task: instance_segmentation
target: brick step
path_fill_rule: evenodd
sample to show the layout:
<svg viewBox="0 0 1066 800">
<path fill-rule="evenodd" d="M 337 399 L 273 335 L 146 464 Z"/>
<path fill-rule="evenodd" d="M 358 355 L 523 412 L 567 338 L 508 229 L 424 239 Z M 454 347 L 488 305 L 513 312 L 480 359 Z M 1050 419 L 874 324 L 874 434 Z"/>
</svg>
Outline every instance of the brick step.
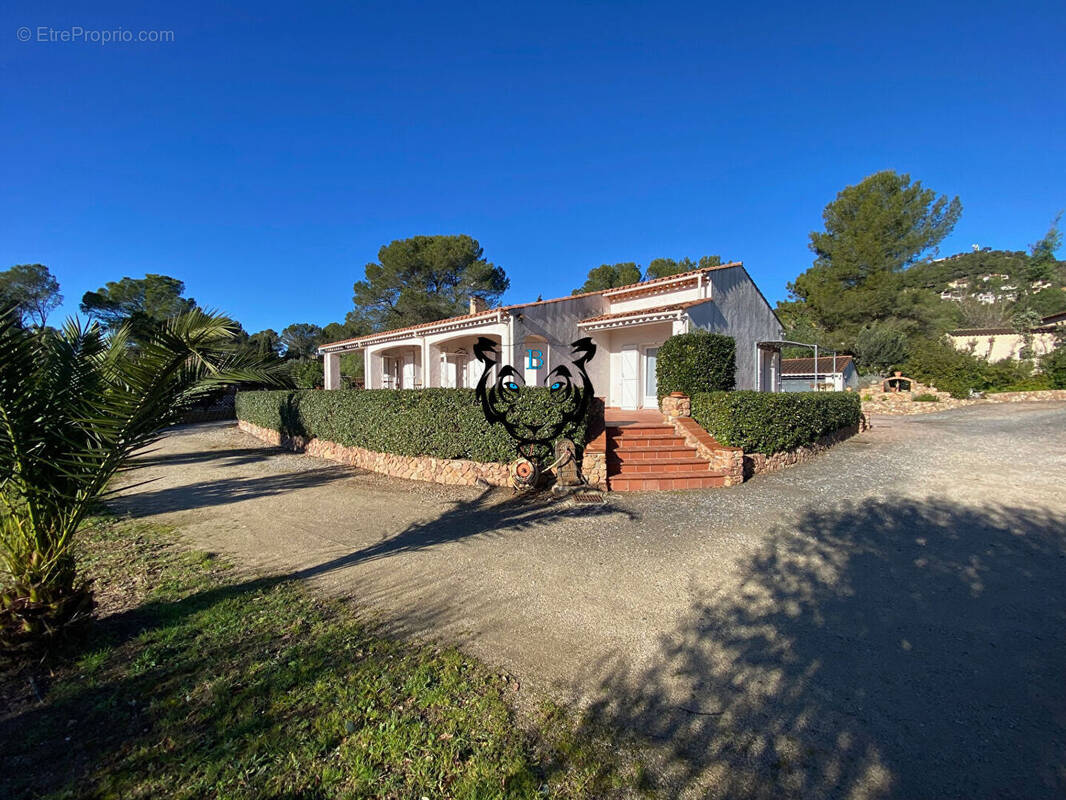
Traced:
<svg viewBox="0 0 1066 800">
<path fill-rule="evenodd" d="M 642 424 L 644 423 L 621 426 L 608 426 L 606 430 L 607 435 L 616 437 L 621 436 L 643 436 L 669 434 L 674 434 L 674 429 L 672 426 L 663 424 Z"/>
<path fill-rule="evenodd" d="M 678 438 L 674 441 L 668 442 L 663 439 L 655 444 L 649 445 L 644 444 L 635 445 L 630 442 L 613 447 L 608 447 L 608 454 L 619 458 L 642 459 L 652 459 L 659 458 L 659 453 L 663 453 L 664 457 L 671 455 L 689 454 L 695 452 L 689 445 L 685 444 L 683 439 Z"/>
<path fill-rule="evenodd" d="M 717 488 L 725 485 L 725 475 L 720 472 L 661 472 L 641 473 L 637 475 L 619 475 L 607 478 L 610 491 L 646 491 Z"/>
<path fill-rule="evenodd" d="M 625 462 L 611 461 L 607 462 L 608 475 L 625 475 L 655 472 L 706 472 L 711 471 L 711 463 L 698 458 L 679 458 L 675 459 L 652 459 L 645 461 L 633 461 Z"/>
<path fill-rule="evenodd" d="M 638 448 L 621 451 L 612 451 L 607 454 L 608 463 L 653 463 L 657 462 L 666 463 L 707 463 L 706 459 L 700 457 L 694 449 L 686 447 L 684 448 Z"/>
<path fill-rule="evenodd" d="M 608 450 L 629 450 L 634 449 L 664 447 L 671 448 L 675 446 L 688 447 L 684 439 L 674 434 L 669 435 L 651 435 L 636 437 L 622 437 L 618 439 L 608 441 Z"/>
</svg>

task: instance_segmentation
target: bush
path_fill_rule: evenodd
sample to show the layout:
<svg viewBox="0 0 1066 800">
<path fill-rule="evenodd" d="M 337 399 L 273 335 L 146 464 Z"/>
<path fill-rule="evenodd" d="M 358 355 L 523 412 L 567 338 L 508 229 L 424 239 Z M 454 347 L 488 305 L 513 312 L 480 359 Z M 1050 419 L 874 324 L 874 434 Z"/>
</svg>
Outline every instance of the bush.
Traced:
<svg viewBox="0 0 1066 800">
<path fill-rule="evenodd" d="M 937 395 L 929 393 L 923 393 L 911 398 L 915 402 L 939 402 L 939 398 Z"/>
<path fill-rule="evenodd" d="M 408 456 L 430 456 L 449 459 L 464 458 L 482 462 L 510 462 L 516 458 L 515 444 L 501 425 L 488 423 L 473 389 L 279 391 L 240 392 L 235 403 L 238 419 L 291 436 L 316 437 L 343 445 Z M 554 403 L 547 389 L 528 387 L 522 390 L 535 397 L 528 405 L 534 415 L 542 411 L 545 417 Z M 584 442 L 585 422 L 563 432 L 580 447 Z"/>
<path fill-rule="evenodd" d="M 1060 344 L 1057 348 L 1042 358 L 1041 367 L 1049 383 L 1049 388 L 1056 389 L 1066 389 L 1066 344 Z"/>
<path fill-rule="evenodd" d="M 1033 363 L 1029 361 L 1019 361 L 1009 358 L 997 362 L 984 364 L 984 372 L 987 388 L 991 391 L 1004 391 L 1008 387 L 1025 383 L 1033 379 Z"/>
<path fill-rule="evenodd" d="M 731 390 L 735 385 L 736 359 L 736 345 L 733 337 L 702 331 L 670 336 L 659 349 L 657 356 L 657 391 L 660 398 L 674 392 L 681 392 L 691 397 L 698 393 Z"/>
<path fill-rule="evenodd" d="M 987 388 L 988 382 L 986 375 L 987 363 L 971 354 L 959 351 L 946 342 L 938 340 L 922 340 L 912 345 L 911 354 L 901 369 L 906 376 L 948 392 L 954 397 L 964 398 L 969 396 L 972 391 L 980 391 Z"/>
<path fill-rule="evenodd" d="M 856 334 L 854 346 L 856 363 L 860 369 L 884 371 L 893 364 L 903 362 L 908 355 L 907 337 L 903 330 L 888 323 L 876 323 L 861 330 Z"/>
<path fill-rule="evenodd" d="M 745 451 L 770 454 L 812 444 L 824 436 L 859 423 L 861 415 L 860 397 L 853 393 L 773 393 L 741 391 L 702 393 L 692 396 L 692 417 L 722 444 L 741 448 Z"/>
<path fill-rule="evenodd" d="M 1050 377 L 1045 374 L 1037 374 L 1027 378 L 1023 379 L 1016 382 L 998 386 L 989 389 L 987 393 L 1016 392 L 1044 391 L 1054 388 Z"/>
<path fill-rule="evenodd" d="M 290 362 L 289 372 L 291 380 L 296 387 L 303 389 L 323 388 L 324 383 L 324 375 L 323 366 L 320 360 L 313 358 L 308 359 L 297 359 Z"/>
</svg>

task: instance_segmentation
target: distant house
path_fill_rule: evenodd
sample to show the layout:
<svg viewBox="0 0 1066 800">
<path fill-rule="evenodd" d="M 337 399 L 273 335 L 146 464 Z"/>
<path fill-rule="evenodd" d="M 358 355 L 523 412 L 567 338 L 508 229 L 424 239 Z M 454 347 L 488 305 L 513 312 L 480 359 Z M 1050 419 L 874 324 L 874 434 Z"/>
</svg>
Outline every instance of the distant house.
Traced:
<svg viewBox="0 0 1066 800">
<path fill-rule="evenodd" d="M 990 327 L 952 330 L 948 335 L 954 347 L 958 350 L 972 353 L 991 362 L 1003 360 L 1009 358 L 1019 360 L 1025 343 L 1021 334 L 1009 327 Z M 1043 318 L 1039 326 L 1032 329 L 1032 345 L 1035 357 L 1039 357 L 1051 352 L 1056 346 L 1056 330 L 1066 323 L 1066 311 Z"/>
<path fill-rule="evenodd" d="M 785 392 L 830 391 L 841 391 L 858 388 L 858 375 L 851 355 L 839 355 L 835 356 L 820 356 L 816 373 L 814 357 L 781 359 L 781 390 Z"/>
<path fill-rule="evenodd" d="M 325 388 L 340 388 L 339 357 L 343 352 L 363 353 L 367 389 L 419 389 L 427 387 L 475 387 L 484 367 L 474 358 L 473 345 L 480 336 L 496 341 L 501 365 L 511 365 L 520 371 L 527 385 L 541 385 L 551 370 L 572 360 L 571 342 L 589 335 L 599 349 L 587 368 L 598 396 L 604 397 L 607 405 L 624 409 L 658 408 L 656 369 L 658 348 L 672 335 L 701 329 L 732 336 L 736 342 L 736 388 L 779 391 L 782 325 L 742 264 L 736 262 L 606 290 L 489 309 L 474 298 L 468 314 L 327 344 L 318 349 L 324 357 Z"/>
</svg>

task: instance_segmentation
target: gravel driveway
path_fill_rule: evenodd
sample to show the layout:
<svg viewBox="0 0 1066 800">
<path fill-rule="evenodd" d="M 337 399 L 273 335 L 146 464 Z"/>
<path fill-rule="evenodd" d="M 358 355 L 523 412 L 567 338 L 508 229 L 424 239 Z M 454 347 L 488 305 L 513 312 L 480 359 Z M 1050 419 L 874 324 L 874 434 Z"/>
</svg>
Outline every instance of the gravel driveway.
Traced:
<svg viewBox="0 0 1066 800">
<path fill-rule="evenodd" d="M 806 465 L 754 479 L 740 487 L 703 492 L 612 495 L 608 507 L 579 507 L 511 499 L 509 493 L 404 482 L 265 447 L 230 424 L 178 428 L 140 461 L 116 503 L 120 511 L 177 524 L 196 547 L 230 554 L 258 571 L 300 575 L 325 591 L 349 595 L 401 632 L 449 640 L 520 677 L 527 698 L 550 694 L 582 705 L 591 720 L 626 725 L 677 754 L 667 769 L 680 795 L 695 797 L 1000 797 L 1041 798 L 1066 794 L 1066 403 L 971 407 L 933 415 L 874 419 L 875 427 Z"/>
</svg>

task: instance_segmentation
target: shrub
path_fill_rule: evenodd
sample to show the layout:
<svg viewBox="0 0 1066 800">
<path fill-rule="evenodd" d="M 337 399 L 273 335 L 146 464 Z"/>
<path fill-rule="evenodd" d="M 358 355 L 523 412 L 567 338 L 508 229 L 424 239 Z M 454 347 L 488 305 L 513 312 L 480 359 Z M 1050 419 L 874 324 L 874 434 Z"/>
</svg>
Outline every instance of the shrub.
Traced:
<svg viewBox="0 0 1066 800">
<path fill-rule="evenodd" d="M 908 356 L 907 336 L 904 331 L 888 323 L 876 323 L 860 330 L 856 335 L 854 345 L 856 363 L 862 370 L 885 370 L 893 364 L 903 362 Z"/>
<path fill-rule="evenodd" d="M 1056 349 L 1042 358 L 1041 367 L 1049 383 L 1049 388 L 1058 389 L 1066 389 L 1066 344 L 1060 344 Z"/>
<path fill-rule="evenodd" d="M 295 386 L 302 389 L 322 388 L 324 384 L 324 375 L 323 366 L 320 360 L 312 358 L 296 359 L 289 362 L 289 373 L 292 381 Z"/>
<path fill-rule="evenodd" d="M 1043 391 L 1054 388 L 1050 376 L 1043 374 L 1037 374 L 1016 382 L 994 387 L 988 393 Z"/>
<path fill-rule="evenodd" d="M 674 335 L 667 339 L 657 352 L 657 391 L 660 398 L 674 392 L 681 392 L 693 397 L 696 393 L 732 390 L 735 384 L 736 360 L 736 346 L 733 337 L 702 331 Z"/>
<path fill-rule="evenodd" d="M 905 375 L 928 385 L 933 385 L 955 397 L 968 397 L 971 391 L 979 391 L 987 388 L 988 382 L 986 376 L 987 363 L 972 355 L 958 350 L 946 342 L 938 340 L 922 340 L 912 345 L 911 354 L 901 369 Z"/>
<path fill-rule="evenodd" d="M 741 391 L 702 393 L 692 396 L 692 417 L 722 444 L 742 448 L 745 452 L 771 453 L 789 450 L 816 442 L 820 438 L 843 428 L 858 425 L 861 414 L 860 397 L 853 393 L 773 393 Z"/>
<path fill-rule="evenodd" d="M 449 459 L 464 458 L 482 462 L 511 462 L 516 456 L 515 444 L 501 425 L 488 423 L 473 389 L 279 391 L 240 392 L 235 400 L 238 419 L 291 436 L 316 437 L 343 445 L 408 456 L 430 456 Z M 525 387 L 534 399 L 526 404 L 532 415 L 547 415 L 554 403 L 547 388 Z M 584 442 L 585 422 L 563 432 L 580 447 Z"/>
<path fill-rule="evenodd" d="M 911 398 L 915 402 L 939 402 L 939 398 L 937 395 L 929 393 L 923 393 Z"/>
<path fill-rule="evenodd" d="M 1033 364 L 1029 361 L 1019 361 L 1009 358 L 1000 361 L 984 364 L 984 371 L 987 388 L 992 391 L 1003 391 L 1008 387 L 1024 383 L 1032 379 L 1033 375 Z"/>
</svg>

